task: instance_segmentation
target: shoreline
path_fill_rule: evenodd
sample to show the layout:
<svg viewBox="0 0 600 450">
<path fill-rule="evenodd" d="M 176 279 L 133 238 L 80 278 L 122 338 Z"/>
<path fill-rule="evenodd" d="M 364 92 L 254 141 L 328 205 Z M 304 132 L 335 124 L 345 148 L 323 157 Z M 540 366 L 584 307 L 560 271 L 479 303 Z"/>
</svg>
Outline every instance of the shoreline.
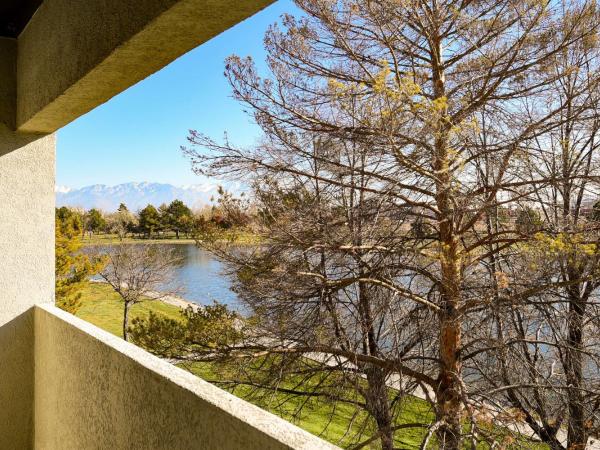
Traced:
<svg viewBox="0 0 600 450">
<path fill-rule="evenodd" d="M 127 238 L 123 240 L 106 240 L 105 242 L 99 241 L 82 240 L 81 243 L 82 247 L 108 246 L 109 245 L 134 244 L 148 244 L 183 245 L 196 244 L 197 240 L 188 238 L 184 239 L 172 239 L 168 238 L 162 239 L 135 239 Z"/>
<path fill-rule="evenodd" d="M 203 240 L 187 236 L 178 239 L 174 236 L 168 235 L 161 237 L 154 237 L 150 238 L 136 237 L 129 236 L 121 239 L 116 235 L 112 234 L 96 234 L 91 237 L 87 236 L 80 239 L 81 247 L 107 246 L 125 244 L 153 244 L 176 245 L 195 245 Z M 225 232 L 217 238 L 215 242 L 229 243 L 240 246 L 253 246 L 261 243 L 261 239 L 255 234 L 243 232 L 229 234 Z"/>
<path fill-rule="evenodd" d="M 190 306 L 196 312 L 202 305 L 178 296 L 174 295 L 157 292 L 151 292 L 150 295 L 155 295 L 155 298 L 150 298 L 144 301 L 158 301 L 174 306 L 178 307 L 182 309 L 186 309 Z M 90 279 L 89 282 L 92 283 L 97 283 L 106 285 L 110 285 L 104 280 L 94 279 Z"/>
<path fill-rule="evenodd" d="M 184 298 L 174 295 L 166 295 L 159 293 L 155 293 L 159 298 L 149 299 L 149 301 L 160 301 L 164 303 L 184 309 L 191 307 L 195 312 L 202 306 L 198 304 Z M 151 294 L 154 295 L 154 293 Z"/>
</svg>

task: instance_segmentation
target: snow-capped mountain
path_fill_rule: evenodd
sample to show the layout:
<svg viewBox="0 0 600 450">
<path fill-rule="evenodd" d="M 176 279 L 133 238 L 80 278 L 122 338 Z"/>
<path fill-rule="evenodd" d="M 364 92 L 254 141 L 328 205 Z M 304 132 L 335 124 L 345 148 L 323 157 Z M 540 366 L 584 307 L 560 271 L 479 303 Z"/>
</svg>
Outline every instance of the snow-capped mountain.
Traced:
<svg viewBox="0 0 600 450">
<path fill-rule="evenodd" d="M 209 183 L 183 186 L 179 187 L 169 184 L 142 182 L 133 182 L 112 186 L 98 184 L 77 189 L 73 189 L 63 186 L 57 186 L 55 191 L 57 207 L 63 206 L 80 207 L 85 209 L 96 208 L 109 212 L 115 211 L 122 202 L 131 210 L 135 211 L 151 204 L 157 207 L 164 203 L 169 203 L 176 199 L 180 199 L 192 209 L 197 209 L 211 203 L 211 198 L 216 198 L 219 184 Z M 229 190 L 237 191 L 236 186 L 225 186 Z"/>
<path fill-rule="evenodd" d="M 60 193 L 63 194 L 67 193 L 72 190 L 70 187 L 64 186 L 56 186 L 55 191 L 56 193 Z"/>
</svg>

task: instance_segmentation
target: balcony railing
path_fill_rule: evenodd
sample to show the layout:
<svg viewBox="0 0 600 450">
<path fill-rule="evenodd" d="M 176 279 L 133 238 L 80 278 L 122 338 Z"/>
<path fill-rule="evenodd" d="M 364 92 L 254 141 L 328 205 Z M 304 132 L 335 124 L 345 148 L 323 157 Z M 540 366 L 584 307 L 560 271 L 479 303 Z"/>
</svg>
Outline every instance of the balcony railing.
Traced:
<svg viewBox="0 0 600 450">
<path fill-rule="evenodd" d="M 34 448 L 46 450 L 61 449 L 265 449 L 332 449 L 336 447 L 263 410 L 240 399 L 96 327 L 50 305 L 42 305 L 34 308 L 34 431 Z"/>
</svg>

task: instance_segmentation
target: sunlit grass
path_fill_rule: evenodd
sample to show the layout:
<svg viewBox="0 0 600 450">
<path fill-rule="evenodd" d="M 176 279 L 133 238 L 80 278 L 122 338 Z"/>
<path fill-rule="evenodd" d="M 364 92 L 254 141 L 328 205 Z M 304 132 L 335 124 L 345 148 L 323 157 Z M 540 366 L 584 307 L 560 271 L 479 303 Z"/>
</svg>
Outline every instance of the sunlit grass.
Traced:
<svg viewBox="0 0 600 450">
<path fill-rule="evenodd" d="M 76 315 L 81 318 L 117 336 L 122 337 L 123 302 L 119 296 L 109 285 L 102 283 L 89 283 L 82 293 L 81 306 Z M 150 311 L 162 314 L 168 317 L 178 319 L 181 317 L 179 310 L 176 306 L 169 305 L 159 301 L 147 301 L 134 305 L 130 311 L 130 323 L 134 318 L 139 317 L 146 318 Z"/>
</svg>

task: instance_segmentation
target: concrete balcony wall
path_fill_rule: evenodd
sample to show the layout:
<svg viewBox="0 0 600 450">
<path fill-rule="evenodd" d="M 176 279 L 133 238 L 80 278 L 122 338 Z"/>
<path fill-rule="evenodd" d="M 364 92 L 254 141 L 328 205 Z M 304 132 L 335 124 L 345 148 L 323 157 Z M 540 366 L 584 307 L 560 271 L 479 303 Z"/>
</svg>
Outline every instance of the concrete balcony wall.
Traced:
<svg viewBox="0 0 600 450">
<path fill-rule="evenodd" d="M 26 449 L 31 447 L 33 431 L 33 325 L 32 306 L 37 303 L 53 303 L 54 296 L 54 137 L 13 133 L 0 123 L 0 342 L 0 445 L 0 449 Z"/>
<path fill-rule="evenodd" d="M 36 306 L 35 312 L 35 448 L 44 450 L 97 449 L 251 449 L 304 449 L 308 450 L 331 449 L 335 447 L 279 418 L 236 397 L 128 343 L 52 306 Z"/>
</svg>

